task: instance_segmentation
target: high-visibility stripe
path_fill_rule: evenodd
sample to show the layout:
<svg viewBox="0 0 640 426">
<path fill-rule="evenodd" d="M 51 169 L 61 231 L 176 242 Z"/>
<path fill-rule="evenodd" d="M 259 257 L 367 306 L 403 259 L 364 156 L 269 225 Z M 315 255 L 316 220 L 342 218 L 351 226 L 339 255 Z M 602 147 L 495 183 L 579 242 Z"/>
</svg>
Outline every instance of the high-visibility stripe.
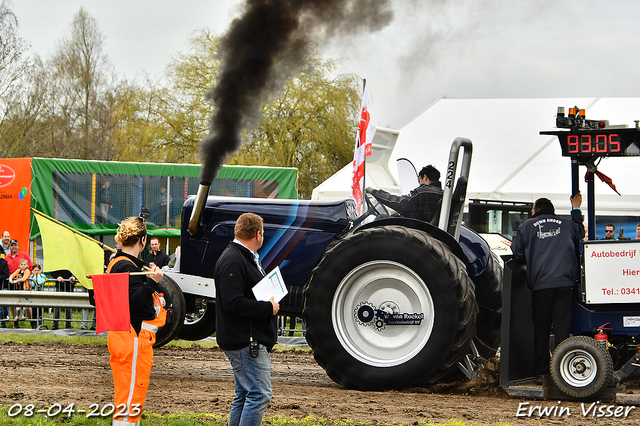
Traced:
<svg viewBox="0 0 640 426">
<path fill-rule="evenodd" d="M 127 401 L 125 421 L 129 418 L 131 404 L 134 393 L 136 378 L 136 373 L 138 353 L 138 337 L 134 337 L 134 348 L 132 360 L 132 371 L 130 385 L 129 397 Z"/>
<path fill-rule="evenodd" d="M 148 323 L 143 321 L 141 327 L 141 329 L 143 329 L 151 332 L 155 334 L 158 331 L 159 327 Z"/>
</svg>

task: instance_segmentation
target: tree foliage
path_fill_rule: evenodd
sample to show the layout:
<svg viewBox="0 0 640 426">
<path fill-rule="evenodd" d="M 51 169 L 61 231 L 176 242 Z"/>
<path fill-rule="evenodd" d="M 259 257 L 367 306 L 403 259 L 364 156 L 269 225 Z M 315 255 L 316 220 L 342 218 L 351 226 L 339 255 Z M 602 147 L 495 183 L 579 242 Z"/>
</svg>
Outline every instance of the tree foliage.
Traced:
<svg viewBox="0 0 640 426">
<path fill-rule="evenodd" d="M 284 90 L 277 99 L 262 108 L 262 117 L 258 128 L 246 134 L 241 148 L 231 160 L 230 164 L 259 165 L 274 165 L 299 168 L 299 195 L 303 198 L 310 198 L 313 189 L 352 160 L 355 141 L 355 130 L 360 99 L 358 88 L 360 81 L 353 75 L 335 75 L 335 62 L 313 59 L 307 67 L 286 83 Z"/>
</svg>

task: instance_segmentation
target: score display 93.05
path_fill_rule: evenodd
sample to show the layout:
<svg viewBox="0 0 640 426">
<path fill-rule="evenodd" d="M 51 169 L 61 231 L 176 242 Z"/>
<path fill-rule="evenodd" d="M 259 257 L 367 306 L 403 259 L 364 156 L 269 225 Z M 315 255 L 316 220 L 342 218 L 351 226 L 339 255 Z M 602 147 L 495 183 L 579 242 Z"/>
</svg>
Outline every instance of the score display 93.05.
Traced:
<svg viewBox="0 0 640 426">
<path fill-rule="evenodd" d="M 620 155 L 621 151 L 621 145 L 619 139 L 619 132 L 614 133 L 602 134 L 572 134 L 566 135 L 564 143 L 560 142 L 563 156 L 586 155 L 611 156 Z"/>
<path fill-rule="evenodd" d="M 610 126 L 608 120 L 594 120 L 586 119 L 585 109 L 580 109 L 576 106 L 569 109 L 569 113 L 565 116 L 565 107 L 559 107 L 556 119 L 556 127 L 569 130 L 545 131 L 540 132 L 541 135 L 553 135 L 557 136 L 561 146 L 562 156 L 571 157 L 581 157 L 583 162 L 594 157 L 612 157 L 635 156 L 640 155 L 640 127 L 637 120 L 635 128 L 630 128 L 625 125 Z"/>
<path fill-rule="evenodd" d="M 614 157 L 635 156 L 640 155 L 640 149 L 638 149 L 638 139 L 640 139 L 640 132 L 634 128 L 625 128 L 621 129 L 603 129 L 584 131 L 559 131 L 539 132 L 544 135 L 554 135 L 558 137 L 563 157 Z"/>
</svg>

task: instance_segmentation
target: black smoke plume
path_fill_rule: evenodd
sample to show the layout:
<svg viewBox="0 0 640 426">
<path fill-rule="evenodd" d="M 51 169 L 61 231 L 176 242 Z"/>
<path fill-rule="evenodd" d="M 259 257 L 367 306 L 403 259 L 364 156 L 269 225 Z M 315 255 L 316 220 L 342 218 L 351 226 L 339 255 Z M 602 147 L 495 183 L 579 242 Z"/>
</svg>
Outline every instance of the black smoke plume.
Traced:
<svg viewBox="0 0 640 426">
<path fill-rule="evenodd" d="M 215 86 L 205 96 L 214 106 L 209 135 L 199 143 L 203 166 L 201 177 L 202 181 L 212 182 L 219 169 L 240 146 L 240 131 L 257 117 L 261 105 L 266 99 L 268 94 L 278 90 L 295 69 L 304 63 L 312 41 L 319 44 L 332 37 L 353 34 L 366 29 L 372 31 L 379 30 L 391 22 L 393 15 L 387 0 L 247 0 L 243 6 L 244 14 L 232 22 L 231 27 L 221 40 L 222 67 Z"/>
</svg>

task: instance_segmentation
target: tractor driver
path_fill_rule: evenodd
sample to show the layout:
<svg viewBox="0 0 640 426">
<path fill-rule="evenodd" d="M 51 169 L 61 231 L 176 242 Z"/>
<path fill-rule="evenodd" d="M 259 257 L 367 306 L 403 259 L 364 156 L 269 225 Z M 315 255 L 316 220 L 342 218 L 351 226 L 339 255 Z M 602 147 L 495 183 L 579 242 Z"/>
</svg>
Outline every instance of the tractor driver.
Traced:
<svg viewBox="0 0 640 426">
<path fill-rule="evenodd" d="M 393 209 L 403 216 L 417 219 L 428 222 L 432 220 L 439 210 L 439 202 L 443 196 L 443 192 L 440 180 L 440 172 L 430 164 L 421 169 L 418 175 L 420 185 L 416 188 L 411 190 L 409 194 L 400 196 L 393 195 L 383 190 L 367 187 L 365 190 L 370 193 L 381 203 Z"/>
</svg>

